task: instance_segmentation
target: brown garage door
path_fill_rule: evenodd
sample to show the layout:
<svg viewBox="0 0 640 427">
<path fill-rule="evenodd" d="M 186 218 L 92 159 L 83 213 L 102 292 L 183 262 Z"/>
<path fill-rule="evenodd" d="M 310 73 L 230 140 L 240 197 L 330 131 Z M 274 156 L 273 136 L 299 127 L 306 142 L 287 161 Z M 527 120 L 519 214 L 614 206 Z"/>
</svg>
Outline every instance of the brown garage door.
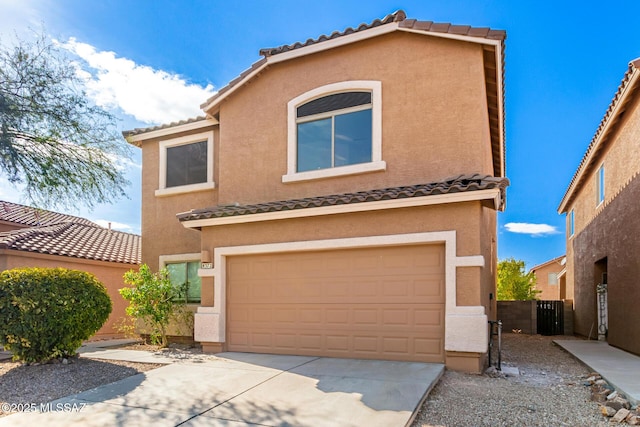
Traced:
<svg viewBox="0 0 640 427">
<path fill-rule="evenodd" d="M 444 247 L 440 245 L 424 245 L 291 253 L 236 256 L 227 258 L 227 317 L 228 349 L 232 351 L 432 362 L 444 362 Z"/>
</svg>

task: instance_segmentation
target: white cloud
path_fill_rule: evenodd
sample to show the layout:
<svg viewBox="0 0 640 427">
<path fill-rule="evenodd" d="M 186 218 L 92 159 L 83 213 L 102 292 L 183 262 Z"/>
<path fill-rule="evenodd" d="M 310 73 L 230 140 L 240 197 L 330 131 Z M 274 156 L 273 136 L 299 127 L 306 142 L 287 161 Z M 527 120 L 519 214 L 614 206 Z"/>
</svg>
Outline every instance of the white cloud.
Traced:
<svg viewBox="0 0 640 427">
<path fill-rule="evenodd" d="M 129 59 L 116 57 L 115 52 L 105 51 L 97 51 L 95 47 L 78 41 L 71 37 L 62 47 L 75 54 L 85 62 L 80 65 L 79 75 L 87 79 L 88 95 L 100 106 L 107 109 L 118 109 L 140 121 L 150 124 L 167 123 L 197 116 L 203 114 L 199 106 L 216 92 L 211 84 L 205 87 L 190 83 L 180 76 L 139 64 Z"/>
<path fill-rule="evenodd" d="M 524 234 L 529 234 L 533 236 L 543 236 L 548 235 L 560 233 L 559 232 L 556 227 L 546 224 L 519 223 L 506 223 L 505 228 L 510 232 Z"/>
<path fill-rule="evenodd" d="M 114 230 L 121 231 L 129 233 L 135 233 L 137 229 L 136 227 L 127 224 L 111 221 L 101 219 L 93 220 L 92 221 L 105 228 L 110 228 Z"/>
</svg>

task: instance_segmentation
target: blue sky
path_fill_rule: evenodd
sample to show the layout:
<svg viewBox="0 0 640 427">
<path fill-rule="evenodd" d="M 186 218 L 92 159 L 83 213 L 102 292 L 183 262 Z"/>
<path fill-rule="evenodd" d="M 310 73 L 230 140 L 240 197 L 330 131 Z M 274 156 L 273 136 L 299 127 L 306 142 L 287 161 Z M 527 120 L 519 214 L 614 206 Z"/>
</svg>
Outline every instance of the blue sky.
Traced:
<svg viewBox="0 0 640 427">
<path fill-rule="evenodd" d="M 640 34 L 637 30 L 638 1 L 562 1 L 492 0 L 370 1 L 326 0 L 322 2 L 279 1 L 215 1 L 119 0 L 97 1 L 75 0 L 0 0 L 0 34 L 5 44 L 16 34 L 29 38 L 28 28 L 39 29 L 43 24 L 49 34 L 76 55 L 89 80 L 89 93 L 97 103 L 117 114 L 121 130 L 169 122 L 199 115 L 199 104 L 259 59 L 258 49 L 292 43 L 372 21 L 402 8 L 410 18 L 506 30 L 506 109 L 507 175 L 511 179 L 506 212 L 499 214 L 499 258 L 513 257 L 525 260 L 528 268 L 565 253 L 564 219 L 555 211 L 631 60 L 640 57 Z M 93 209 L 74 212 L 100 222 L 111 221 L 117 229 L 134 232 L 140 231 L 140 153 L 136 152 L 132 163 L 126 165 L 130 181 L 129 199 Z M 18 190 L 0 179 L 0 199 L 24 202 Z"/>
</svg>

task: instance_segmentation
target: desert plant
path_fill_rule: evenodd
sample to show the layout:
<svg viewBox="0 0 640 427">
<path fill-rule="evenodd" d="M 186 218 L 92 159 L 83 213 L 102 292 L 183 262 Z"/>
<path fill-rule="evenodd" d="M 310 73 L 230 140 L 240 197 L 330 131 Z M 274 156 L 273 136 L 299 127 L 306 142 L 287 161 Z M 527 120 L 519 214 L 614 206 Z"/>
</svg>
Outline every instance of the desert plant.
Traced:
<svg viewBox="0 0 640 427">
<path fill-rule="evenodd" d="M 150 336 L 152 344 L 158 344 L 164 347 L 167 345 L 167 327 L 170 321 L 183 310 L 184 304 L 178 301 L 180 288 L 171 283 L 167 270 L 163 269 L 156 273 L 152 272 L 148 265 L 143 264 L 138 271 L 131 270 L 124 274 L 124 283 L 131 286 L 118 290 L 124 299 L 128 301 L 129 305 L 126 309 L 126 313 L 133 318 L 141 320 L 151 329 Z"/>
<path fill-rule="evenodd" d="M 105 323 L 112 309 L 111 300 L 103 284 L 94 276 L 86 272 L 61 268 L 22 268 L 3 271 L 0 275 L 0 345 L 12 353 L 14 360 L 21 360 L 27 362 L 42 362 L 53 358 L 73 356 L 84 340 L 88 339 Z"/>
</svg>

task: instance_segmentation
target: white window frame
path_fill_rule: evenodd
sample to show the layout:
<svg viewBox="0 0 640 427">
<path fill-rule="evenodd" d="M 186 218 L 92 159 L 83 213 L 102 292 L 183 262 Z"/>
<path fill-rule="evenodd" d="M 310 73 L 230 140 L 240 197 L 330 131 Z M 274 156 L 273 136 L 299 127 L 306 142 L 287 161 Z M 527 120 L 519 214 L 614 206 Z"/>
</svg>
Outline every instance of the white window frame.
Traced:
<svg viewBox="0 0 640 427">
<path fill-rule="evenodd" d="M 547 278 L 547 284 L 550 286 L 554 286 L 558 285 L 558 274 L 554 272 L 550 272 L 552 273 L 548 273 Z M 553 277 L 553 281 L 552 279 Z"/>
<path fill-rule="evenodd" d="M 597 171 L 596 177 L 597 189 L 596 187 L 597 193 L 597 207 L 604 203 L 605 197 L 606 196 L 605 189 L 605 167 L 604 163 L 600 165 Z"/>
<path fill-rule="evenodd" d="M 382 85 L 380 81 L 346 81 L 322 86 L 304 93 L 289 101 L 287 105 L 288 117 L 287 173 L 281 177 L 283 183 L 303 181 L 386 170 L 386 163 L 382 159 Z M 336 93 L 347 92 L 360 90 L 370 91 L 372 95 L 371 109 L 372 113 L 372 157 L 371 162 L 310 171 L 297 172 L 297 107 L 318 98 Z"/>
<path fill-rule="evenodd" d="M 214 147 L 213 132 L 205 132 L 166 140 L 159 141 L 159 189 L 155 190 L 155 195 L 159 197 L 191 192 L 210 190 L 215 188 L 215 183 L 213 179 L 213 172 Z M 207 181 L 202 183 L 171 187 L 166 188 L 167 156 L 167 149 L 172 147 L 200 142 L 207 141 Z"/>
</svg>

